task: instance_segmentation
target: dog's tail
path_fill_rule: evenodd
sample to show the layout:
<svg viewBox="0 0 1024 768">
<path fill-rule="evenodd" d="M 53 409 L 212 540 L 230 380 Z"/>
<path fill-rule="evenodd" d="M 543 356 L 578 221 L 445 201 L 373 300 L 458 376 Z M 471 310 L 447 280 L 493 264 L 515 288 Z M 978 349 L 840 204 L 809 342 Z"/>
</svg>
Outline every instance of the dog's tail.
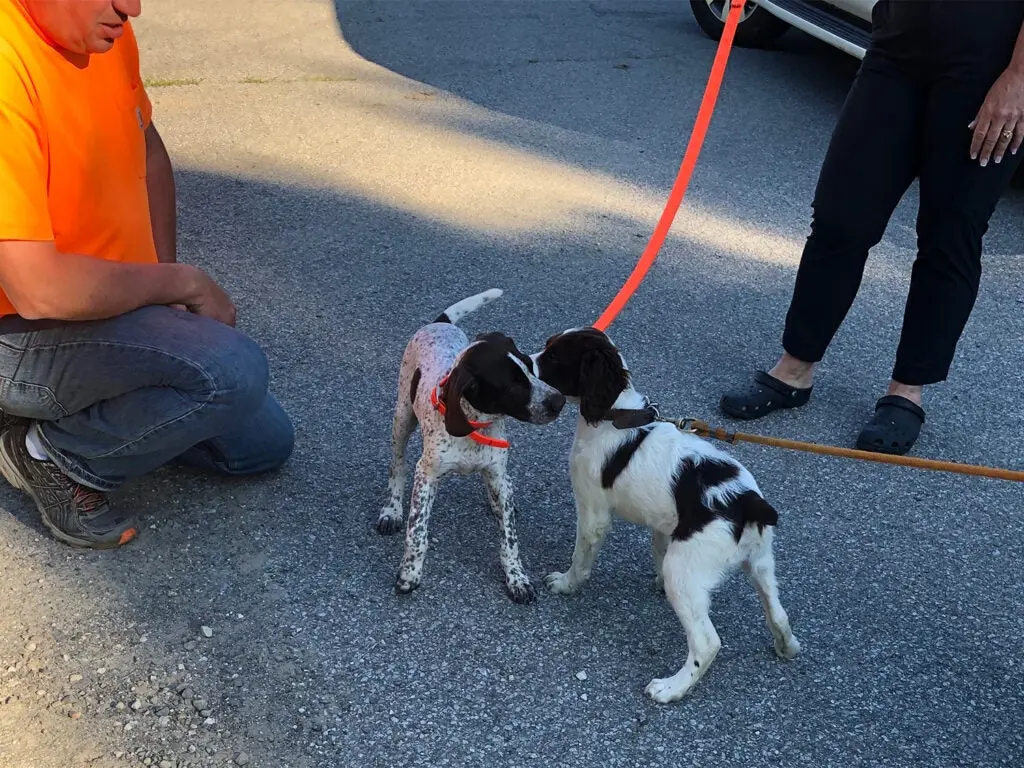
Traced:
<svg viewBox="0 0 1024 768">
<path fill-rule="evenodd" d="M 434 322 L 456 324 L 463 318 L 502 296 L 503 290 L 495 288 L 477 294 L 464 299 L 448 307 Z"/>
</svg>

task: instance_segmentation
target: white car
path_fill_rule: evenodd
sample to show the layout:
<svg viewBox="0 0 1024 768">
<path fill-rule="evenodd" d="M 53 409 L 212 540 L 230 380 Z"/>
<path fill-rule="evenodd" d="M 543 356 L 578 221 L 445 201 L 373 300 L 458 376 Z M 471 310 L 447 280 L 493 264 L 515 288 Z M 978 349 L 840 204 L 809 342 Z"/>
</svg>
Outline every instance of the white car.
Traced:
<svg viewBox="0 0 1024 768">
<path fill-rule="evenodd" d="M 773 42 L 791 27 L 796 28 L 858 58 L 863 58 L 870 39 L 872 10 L 877 0 L 759 0 L 745 3 L 736 32 L 735 44 L 742 47 L 761 47 Z M 730 8 L 730 0 L 690 0 L 691 9 L 697 22 L 704 32 L 717 41 L 720 37 Z"/>
</svg>

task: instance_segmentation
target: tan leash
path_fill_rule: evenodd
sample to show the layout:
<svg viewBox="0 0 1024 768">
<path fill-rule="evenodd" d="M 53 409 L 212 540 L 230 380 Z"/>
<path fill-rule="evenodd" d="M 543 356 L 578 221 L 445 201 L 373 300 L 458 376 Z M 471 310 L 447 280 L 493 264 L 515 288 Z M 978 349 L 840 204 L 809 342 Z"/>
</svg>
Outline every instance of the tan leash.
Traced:
<svg viewBox="0 0 1024 768">
<path fill-rule="evenodd" d="M 817 454 L 947 472 L 1011 481 L 1024 481 L 1024 471 L 905 456 L 883 454 L 860 450 L 737 432 L 731 432 L 719 427 L 713 427 L 698 419 L 670 419 L 659 416 L 655 420 L 672 424 L 682 431 L 729 443 L 745 442 Z"/>
</svg>

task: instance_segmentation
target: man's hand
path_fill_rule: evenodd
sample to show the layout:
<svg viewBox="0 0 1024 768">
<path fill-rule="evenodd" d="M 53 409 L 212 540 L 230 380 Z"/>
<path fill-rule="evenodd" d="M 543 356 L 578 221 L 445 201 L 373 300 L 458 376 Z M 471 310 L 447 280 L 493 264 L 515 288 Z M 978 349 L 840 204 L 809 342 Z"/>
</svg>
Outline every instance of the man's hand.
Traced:
<svg viewBox="0 0 1024 768">
<path fill-rule="evenodd" d="M 196 269 L 195 273 L 197 278 L 195 291 L 187 301 L 183 302 L 185 308 L 190 312 L 213 319 L 233 327 L 236 321 L 236 308 L 227 293 L 211 278 L 204 272 Z"/>
<path fill-rule="evenodd" d="M 991 158 L 997 164 L 1001 162 L 1007 150 L 1015 155 L 1024 141 L 1024 71 L 1015 67 L 1006 69 L 991 87 L 975 119 L 969 126 L 974 131 L 970 149 L 971 159 L 977 159 L 982 167 L 986 166 Z"/>
</svg>

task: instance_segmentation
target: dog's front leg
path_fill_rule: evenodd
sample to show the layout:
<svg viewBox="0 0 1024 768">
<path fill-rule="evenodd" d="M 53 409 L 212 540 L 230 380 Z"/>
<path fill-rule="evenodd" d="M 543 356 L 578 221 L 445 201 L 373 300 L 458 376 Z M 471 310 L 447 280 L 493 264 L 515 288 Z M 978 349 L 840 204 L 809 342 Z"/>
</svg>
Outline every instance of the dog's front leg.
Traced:
<svg viewBox="0 0 1024 768">
<path fill-rule="evenodd" d="M 530 603 L 536 599 L 536 593 L 522 565 L 519 552 L 511 481 L 505 469 L 487 469 L 482 472 L 487 489 L 490 504 L 495 515 L 500 529 L 500 559 L 510 597 L 515 603 Z"/>
<path fill-rule="evenodd" d="M 571 594 L 577 591 L 590 577 L 593 564 L 611 524 L 611 510 L 605 503 L 592 500 L 585 503 L 577 499 L 577 528 L 575 545 L 569 570 L 563 573 L 554 572 L 545 576 L 545 583 L 549 590 L 557 594 Z"/>
<path fill-rule="evenodd" d="M 395 588 L 396 593 L 403 594 L 411 592 L 420 585 L 425 558 L 428 547 L 428 526 L 430 513 L 435 496 L 437 477 L 433 467 L 428 467 L 422 456 L 416 465 L 410 509 L 406 532 L 404 556 L 396 579 Z"/>
<path fill-rule="evenodd" d="M 388 501 L 380 511 L 376 527 L 378 532 L 383 535 L 394 534 L 401 530 L 403 516 L 402 497 L 404 493 L 406 478 L 405 453 L 410 438 L 416 426 L 416 419 L 411 403 L 400 397 L 394 414 L 392 432 L 392 457 L 389 469 L 388 492 Z"/>
</svg>

